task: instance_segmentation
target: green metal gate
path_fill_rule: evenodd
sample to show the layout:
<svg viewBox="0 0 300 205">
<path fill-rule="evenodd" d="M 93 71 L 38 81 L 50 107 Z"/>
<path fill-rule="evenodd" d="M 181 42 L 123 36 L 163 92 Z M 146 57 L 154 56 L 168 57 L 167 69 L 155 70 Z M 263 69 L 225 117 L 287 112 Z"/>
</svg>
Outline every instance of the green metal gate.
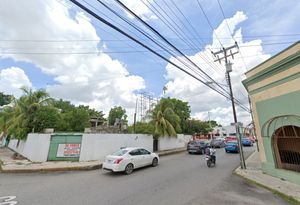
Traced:
<svg viewBox="0 0 300 205">
<path fill-rule="evenodd" d="M 48 161 L 79 161 L 81 146 L 82 135 L 78 135 L 74 134 L 75 135 L 69 134 L 55 134 L 57 135 L 52 135 L 51 138 L 48 156 Z"/>
</svg>

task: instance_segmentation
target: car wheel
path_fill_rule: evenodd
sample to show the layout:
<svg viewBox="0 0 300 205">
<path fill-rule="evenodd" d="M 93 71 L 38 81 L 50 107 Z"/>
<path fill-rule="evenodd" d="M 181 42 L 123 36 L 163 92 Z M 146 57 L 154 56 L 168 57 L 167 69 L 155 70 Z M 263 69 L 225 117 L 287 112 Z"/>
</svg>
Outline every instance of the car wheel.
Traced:
<svg viewBox="0 0 300 205">
<path fill-rule="evenodd" d="M 228 153 L 228 152 L 225 148 L 225 152 Z"/>
<path fill-rule="evenodd" d="M 133 164 L 129 163 L 131 164 L 128 164 L 125 168 L 125 174 L 129 175 L 130 174 L 132 173 L 134 168 Z"/>
<path fill-rule="evenodd" d="M 158 159 L 155 157 L 152 161 L 152 166 L 155 167 L 158 165 Z"/>
</svg>

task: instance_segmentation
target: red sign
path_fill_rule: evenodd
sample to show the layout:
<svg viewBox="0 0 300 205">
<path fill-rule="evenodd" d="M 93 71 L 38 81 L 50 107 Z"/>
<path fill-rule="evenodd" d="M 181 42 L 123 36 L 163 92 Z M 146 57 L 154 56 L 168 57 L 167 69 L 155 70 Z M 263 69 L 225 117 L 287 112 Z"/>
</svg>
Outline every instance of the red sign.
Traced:
<svg viewBox="0 0 300 205">
<path fill-rule="evenodd" d="M 58 147 L 57 153 L 57 157 L 74 157 L 78 158 L 80 156 L 81 144 L 59 144 Z"/>
</svg>

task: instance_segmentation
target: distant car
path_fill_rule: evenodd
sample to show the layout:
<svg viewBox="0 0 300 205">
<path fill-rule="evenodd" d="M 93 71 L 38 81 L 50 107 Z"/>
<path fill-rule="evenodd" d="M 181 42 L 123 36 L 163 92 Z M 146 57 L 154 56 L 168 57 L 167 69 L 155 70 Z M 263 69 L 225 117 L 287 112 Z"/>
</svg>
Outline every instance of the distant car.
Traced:
<svg viewBox="0 0 300 205">
<path fill-rule="evenodd" d="M 225 147 L 226 143 L 225 145 L 224 139 L 220 138 L 216 138 L 218 139 L 213 139 L 210 143 L 210 145 L 214 148 L 221 148 Z"/>
<path fill-rule="evenodd" d="M 250 138 L 242 138 L 242 140 L 241 141 L 243 146 L 253 146 L 253 144 Z"/>
<path fill-rule="evenodd" d="M 187 146 L 187 150 L 189 154 L 195 153 L 198 154 L 204 154 L 205 152 L 205 150 L 209 144 L 208 142 L 200 140 L 193 140 L 195 141 L 190 141 Z"/>
<path fill-rule="evenodd" d="M 139 147 L 129 147 L 127 148 L 122 148 L 119 150 L 110 155 L 106 156 L 104 163 L 102 165 L 102 169 L 105 170 L 115 172 L 125 172 L 125 174 L 130 174 L 132 173 L 134 169 L 146 166 L 151 165 L 154 167 L 158 165 L 159 163 L 159 156 L 155 153 L 153 153 L 143 148 Z"/>
<path fill-rule="evenodd" d="M 238 143 L 237 141 L 228 141 L 230 142 L 226 143 L 225 150 L 225 152 L 228 152 L 226 153 L 230 152 L 234 152 L 238 153 L 239 152 L 239 148 Z"/>
<path fill-rule="evenodd" d="M 236 136 L 227 136 L 229 137 L 225 137 L 225 143 L 227 143 L 231 141 L 237 141 L 237 140 Z"/>
</svg>

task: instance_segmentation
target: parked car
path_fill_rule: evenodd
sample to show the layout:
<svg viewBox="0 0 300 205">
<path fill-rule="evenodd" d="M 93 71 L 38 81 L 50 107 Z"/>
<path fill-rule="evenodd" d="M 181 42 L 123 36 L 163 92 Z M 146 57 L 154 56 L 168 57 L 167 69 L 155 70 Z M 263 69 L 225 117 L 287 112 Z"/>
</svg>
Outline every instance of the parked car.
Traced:
<svg viewBox="0 0 300 205">
<path fill-rule="evenodd" d="M 237 141 L 237 140 L 236 136 L 227 136 L 229 137 L 225 137 L 225 143 L 227 143 L 231 141 Z"/>
<path fill-rule="evenodd" d="M 250 138 L 242 138 L 242 140 L 241 141 L 243 146 L 253 146 L 253 144 Z"/>
<path fill-rule="evenodd" d="M 102 165 L 102 169 L 105 170 L 115 172 L 125 172 L 125 174 L 130 174 L 132 173 L 134 169 L 146 166 L 151 165 L 154 167 L 158 165 L 159 163 L 159 156 L 155 153 L 149 151 L 141 147 L 130 147 L 126 148 L 122 148 L 119 150 L 110 155 L 106 156 L 104 163 Z"/>
<path fill-rule="evenodd" d="M 204 154 L 205 152 L 205 150 L 209 144 L 208 142 L 200 140 L 193 140 L 195 141 L 190 141 L 187 145 L 187 150 L 189 154 L 195 153 L 198 154 Z"/>
<path fill-rule="evenodd" d="M 225 143 L 224 139 L 220 138 L 216 138 L 216 139 L 211 140 L 210 145 L 214 148 L 221 148 L 225 147 L 226 144 Z"/>
<path fill-rule="evenodd" d="M 230 152 L 234 152 L 238 153 L 239 152 L 239 148 L 238 143 L 237 141 L 228 141 L 230 142 L 226 143 L 225 150 L 226 153 Z"/>
</svg>

